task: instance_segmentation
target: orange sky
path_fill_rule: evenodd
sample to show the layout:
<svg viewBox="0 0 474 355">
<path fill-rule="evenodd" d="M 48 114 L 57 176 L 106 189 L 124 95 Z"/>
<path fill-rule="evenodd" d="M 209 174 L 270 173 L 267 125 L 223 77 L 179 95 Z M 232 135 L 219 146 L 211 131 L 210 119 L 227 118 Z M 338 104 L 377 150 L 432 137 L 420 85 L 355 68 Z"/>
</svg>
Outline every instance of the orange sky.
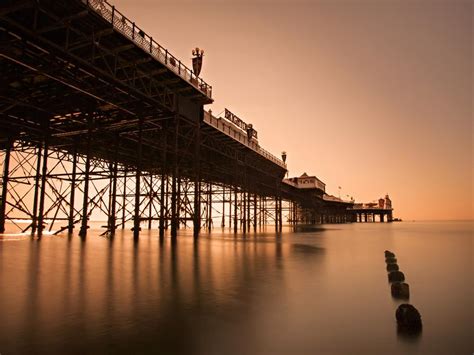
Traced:
<svg viewBox="0 0 474 355">
<path fill-rule="evenodd" d="M 196 45 L 206 50 L 202 76 L 213 87 L 214 105 L 208 106 L 216 115 L 226 107 L 258 129 L 260 145 L 277 155 L 283 150 L 287 151 L 290 175 L 315 174 L 325 182 L 329 193 L 338 194 L 338 186 L 342 187 L 341 196 L 351 195 L 359 201 L 372 201 L 388 192 L 394 203 L 395 215 L 407 219 L 472 219 L 473 182 L 472 63 L 472 2 L 459 0 L 378 0 L 250 1 L 110 0 L 113 4 L 177 57 L 190 64 L 191 50 Z"/>
</svg>

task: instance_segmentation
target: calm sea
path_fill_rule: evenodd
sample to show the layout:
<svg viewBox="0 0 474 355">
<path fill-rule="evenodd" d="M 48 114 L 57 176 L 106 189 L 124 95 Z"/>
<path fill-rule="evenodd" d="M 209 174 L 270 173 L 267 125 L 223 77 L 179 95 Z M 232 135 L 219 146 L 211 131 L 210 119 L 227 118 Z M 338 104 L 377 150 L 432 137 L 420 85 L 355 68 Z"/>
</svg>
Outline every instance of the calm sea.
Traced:
<svg viewBox="0 0 474 355">
<path fill-rule="evenodd" d="M 91 229 L 85 242 L 74 236 L 46 236 L 40 241 L 24 237 L 3 237 L 0 241 L 0 354 L 101 354 L 112 353 L 135 354 L 383 354 L 473 354 L 473 222 L 403 222 L 388 224 L 365 224 L 331 225 L 294 231 L 287 229 L 278 237 L 271 226 L 256 234 L 236 235 L 216 228 L 211 234 L 204 233 L 195 243 L 189 231 L 181 230 L 176 244 L 167 238 L 160 244 L 156 230 L 144 230 L 138 243 L 134 243 L 129 231 L 121 232 L 112 240 L 99 236 L 100 230 Z M 408 337 L 397 333 L 395 311 L 400 302 L 391 298 L 383 254 L 386 248 L 394 252 L 410 286 L 412 303 L 422 314 L 423 330 L 419 336 Z"/>
</svg>

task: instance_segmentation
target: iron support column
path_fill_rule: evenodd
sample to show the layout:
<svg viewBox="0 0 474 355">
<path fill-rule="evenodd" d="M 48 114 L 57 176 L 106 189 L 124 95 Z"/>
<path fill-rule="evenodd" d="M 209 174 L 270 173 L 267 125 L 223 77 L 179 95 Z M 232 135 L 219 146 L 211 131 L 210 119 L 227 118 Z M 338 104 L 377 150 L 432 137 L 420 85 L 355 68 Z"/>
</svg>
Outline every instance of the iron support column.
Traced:
<svg viewBox="0 0 474 355">
<path fill-rule="evenodd" d="M 180 177 L 178 175 L 177 180 L 177 189 L 176 208 L 176 227 L 178 231 L 180 229 L 181 217 L 181 208 L 182 204 L 181 193 L 181 187 L 182 181 Z"/>
<path fill-rule="evenodd" d="M 35 187 L 33 201 L 33 205 L 32 222 L 31 226 L 32 230 L 32 235 L 34 235 L 37 229 L 38 209 L 38 197 L 40 184 L 40 180 L 41 172 L 40 174 L 41 167 L 42 149 L 42 145 L 38 144 L 36 157 L 37 156 L 35 180 Z"/>
<path fill-rule="evenodd" d="M 149 200 L 148 223 L 148 229 L 151 229 L 152 221 L 152 208 L 154 195 L 153 190 L 153 175 L 151 174 L 150 173 L 149 180 L 150 178 L 149 183 L 150 188 L 149 195 Z"/>
<path fill-rule="evenodd" d="M 108 229 L 111 236 L 115 236 L 116 224 L 116 208 L 117 186 L 118 166 L 117 157 L 117 153 L 118 147 L 116 147 L 115 155 L 112 170 L 112 183 L 111 194 L 109 204 L 110 202 L 109 215 Z"/>
<path fill-rule="evenodd" d="M 143 118 L 140 118 L 139 122 L 138 131 L 138 139 L 137 156 L 137 160 L 135 182 L 135 193 L 134 216 L 134 223 L 133 230 L 134 240 L 138 239 L 140 230 L 140 192 L 141 186 L 140 184 L 141 180 L 142 158 L 142 151 L 143 129 Z"/>
<path fill-rule="evenodd" d="M 231 229 L 232 223 L 232 188 L 230 184 L 229 186 L 229 217 L 228 224 Z"/>
<path fill-rule="evenodd" d="M 238 228 L 238 224 L 237 207 L 237 197 L 238 199 L 237 184 L 234 188 L 234 233 L 237 233 Z"/>
<path fill-rule="evenodd" d="M 174 132 L 173 153 L 172 183 L 171 208 L 171 238 L 177 238 L 177 224 L 178 220 L 177 215 L 177 194 L 178 172 L 178 143 L 179 135 L 178 137 L 179 122 L 179 118 L 177 114 L 175 117 L 175 128 Z"/>
<path fill-rule="evenodd" d="M 0 233 L 4 233 L 5 229 L 6 209 L 8 186 L 9 171 L 10 157 L 12 144 L 12 140 L 8 139 L 5 153 L 3 177 L 2 188 L 1 202 L 0 209 Z"/>
<path fill-rule="evenodd" d="M 200 116 L 197 124 L 195 136 L 194 149 L 195 178 L 194 181 L 194 197 L 193 234 L 194 237 L 198 237 L 200 232 L 201 224 L 201 193 L 200 170 L 200 156 L 201 134 L 201 117 Z M 202 110 L 200 114 L 205 114 Z"/>
<path fill-rule="evenodd" d="M 253 228 L 255 233 L 257 230 L 257 196 L 255 193 L 253 196 L 254 203 L 253 220 L 254 226 L 253 224 Z"/>
<path fill-rule="evenodd" d="M 250 232 L 251 220 L 251 194 L 249 191 L 247 194 L 247 231 Z"/>
<path fill-rule="evenodd" d="M 244 191 L 242 197 L 242 219 L 243 233 L 245 234 L 247 231 L 247 192 Z"/>
<path fill-rule="evenodd" d="M 89 122 L 89 127 L 87 135 L 86 150 L 86 159 L 84 175 L 84 182 L 83 201 L 82 216 L 81 227 L 79 232 L 79 236 L 84 237 L 87 235 L 88 223 L 88 196 L 89 188 L 90 166 L 90 156 L 92 133 L 92 122 Z"/>
<path fill-rule="evenodd" d="M 41 181 L 41 185 L 39 205 L 38 226 L 38 237 L 41 237 L 44 227 L 44 214 L 45 196 L 46 188 L 47 166 L 48 153 L 49 145 L 48 138 L 45 138 L 44 144 L 43 155 L 42 170 Z"/>
<path fill-rule="evenodd" d="M 72 176 L 71 177 L 71 188 L 69 208 L 68 223 L 68 232 L 71 233 L 73 232 L 74 224 L 74 219 L 75 191 L 76 186 L 77 164 L 77 143 L 76 141 L 74 142 L 73 151 Z"/>
<path fill-rule="evenodd" d="M 222 214 L 221 227 L 224 228 L 225 226 L 225 185 L 223 185 L 222 188 Z"/>
<path fill-rule="evenodd" d="M 125 167 L 124 170 L 123 186 L 122 205 L 122 214 L 121 229 L 124 229 L 125 227 L 126 210 L 125 205 L 126 207 L 127 188 L 127 171 Z"/>
<path fill-rule="evenodd" d="M 211 231 L 212 227 L 212 195 L 213 197 L 212 183 L 209 183 L 209 187 L 208 191 L 209 195 L 208 206 L 208 231 Z"/>
<path fill-rule="evenodd" d="M 162 143 L 162 153 L 161 157 L 162 163 L 161 179 L 160 194 L 160 210 L 159 231 L 159 235 L 160 239 L 164 239 L 165 223 L 165 212 L 166 214 L 165 205 L 165 197 L 166 177 L 165 173 L 166 171 L 167 157 L 166 153 L 167 147 L 167 136 L 165 132 L 163 132 Z"/>
</svg>

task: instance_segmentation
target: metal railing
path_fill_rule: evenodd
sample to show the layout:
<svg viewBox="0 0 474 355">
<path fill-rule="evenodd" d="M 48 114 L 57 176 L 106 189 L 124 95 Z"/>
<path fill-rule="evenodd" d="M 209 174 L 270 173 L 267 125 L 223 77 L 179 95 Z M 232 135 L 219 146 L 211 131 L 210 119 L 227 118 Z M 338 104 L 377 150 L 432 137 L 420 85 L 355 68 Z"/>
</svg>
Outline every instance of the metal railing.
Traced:
<svg viewBox="0 0 474 355">
<path fill-rule="evenodd" d="M 394 210 L 390 207 L 391 208 L 376 206 L 371 206 L 355 204 L 352 209 L 357 210 Z"/>
<path fill-rule="evenodd" d="M 275 156 L 259 146 L 257 139 L 253 136 L 249 141 L 247 133 L 236 127 L 228 121 L 222 118 L 216 117 L 206 111 L 204 113 L 204 122 L 244 145 L 276 164 L 285 169 L 286 169 L 286 164 Z"/>
<path fill-rule="evenodd" d="M 148 35 L 133 22 L 127 18 L 112 5 L 104 0 L 82 0 L 87 6 L 93 10 L 110 23 L 112 24 L 113 28 L 134 42 L 136 45 L 149 54 L 177 75 L 192 85 L 207 96 L 208 98 L 212 99 L 212 86 L 208 85 L 204 80 L 194 74 L 193 71 L 183 64 L 180 60 L 175 57 Z"/>
<path fill-rule="evenodd" d="M 323 200 L 330 201 L 345 203 L 353 203 L 353 201 L 350 201 L 344 200 L 338 197 L 330 195 L 325 194 L 324 196 L 323 194 Z"/>
</svg>

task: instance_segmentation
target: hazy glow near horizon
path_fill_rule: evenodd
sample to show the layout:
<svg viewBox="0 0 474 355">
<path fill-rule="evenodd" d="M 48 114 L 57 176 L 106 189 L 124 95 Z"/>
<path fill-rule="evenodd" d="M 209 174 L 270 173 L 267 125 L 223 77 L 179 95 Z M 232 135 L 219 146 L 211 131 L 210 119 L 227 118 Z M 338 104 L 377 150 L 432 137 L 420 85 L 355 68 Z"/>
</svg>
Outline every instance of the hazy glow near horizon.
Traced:
<svg viewBox="0 0 474 355">
<path fill-rule="evenodd" d="M 359 201 L 372 201 L 388 192 L 392 198 L 397 216 L 408 219 L 473 219 L 472 162 L 472 3 L 468 1 L 369 1 L 200 1 L 134 1 L 118 0 L 112 2 L 162 44 L 184 61 L 189 60 L 191 48 L 197 46 L 206 49 L 202 76 L 213 88 L 215 103 L 209 107 L 217 114 L 227 107 L 257 128 L 261 145 L 278 156 L 283 149 L 287 152 L 290 175 L 298 175 L 304 172 L 317 175 L 326 183 L 330 193 L 338 195 L 338 186 L 342 186 L 341 197 L 353 196 Z"/>
</svg>

